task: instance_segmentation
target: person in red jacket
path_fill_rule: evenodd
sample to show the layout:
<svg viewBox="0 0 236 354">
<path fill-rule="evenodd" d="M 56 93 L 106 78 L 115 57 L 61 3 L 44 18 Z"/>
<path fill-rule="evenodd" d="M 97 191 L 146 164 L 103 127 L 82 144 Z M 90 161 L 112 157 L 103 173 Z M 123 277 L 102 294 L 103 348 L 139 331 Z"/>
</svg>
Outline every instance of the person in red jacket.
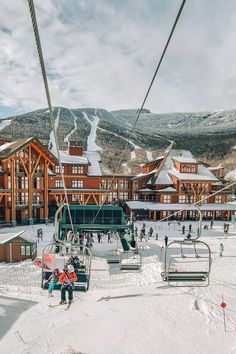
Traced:
<svg viewBox="0 0 236 354">
<path fill-rule="evenodd" d="M 69 304 L 72 302 L 73 298 L 73 292 L 74 282 L 78 281 L 77 280 L 77 277 L 74 271 L 74 267 L 72 265 L 68 265 L 68 266 L 67 270 L 64 270 L 62 274 L 61 274 L 59 278 L 59 282 L 62 284 L 61 291 L 61 299 L 60 304 L 64 304 L 67 303 L 66 300 L 66 290 L 68 291 L 69 303 Z"/>
</svg>

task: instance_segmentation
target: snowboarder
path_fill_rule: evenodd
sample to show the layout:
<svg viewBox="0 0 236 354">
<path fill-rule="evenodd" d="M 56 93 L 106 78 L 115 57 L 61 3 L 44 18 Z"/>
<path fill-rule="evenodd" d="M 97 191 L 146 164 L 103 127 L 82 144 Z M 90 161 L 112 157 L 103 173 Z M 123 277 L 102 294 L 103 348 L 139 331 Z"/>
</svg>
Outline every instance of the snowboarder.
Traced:
<svg viewBox="0 0 236 354">
<path fill-rule="evenodd" d="M 156 240 L 158 240 L 158 233 L 156 233 Z"/>
<path fill-rule="evenodd" d="M 165 235 L 164 239 L 165 243 L 165 247 L 167 247 L 168 243 L 168 237 Z"/>
<path fill-rule="evenodd" d="M 224 256 L 223 255 L 224 247 L 223 243 L 220 243 L 220 257 Z"/>
<path fill-rule="evenodd" d="M 182 234 L 185 234 L 185 227 L 186 229 L 185 225 L 182 225 Z"/>
<path fill-rule="evenodd" d="M 77 280 L 77 277 L 74 271 L 74 267 L 72 265 L 68 265 L 68 269 L 66 272 L 65 268 L 62 274 L 61 274 L 59 278 L 59 282 L 62 284 L 61 289 L 61 299 L 60 304 L 64 304 L 67 303 L 66 300 L 66 290 L 68 291 L 69 303 L 70 304 L 73 300 L 73 292 L 74 282 L 78 281 Z"/>
<path fill-rule="evenodd" d="M 49 284 L 48 289 L 48 297 L 52 297 L 54 295 L 52 294 L 54 289 L 56 285 L 61 285 L 60 281 L 59 283 L 59 278 L 60 274 L 59 269 L 55 268 L 57 269 L 54 269 L 51 275 L 47 281 L 46 280 L 45 285 Z"/>
<path fill-rule="evenodd" d="M 186 238 L 189 239 L 191 238 L 191 233 L 189 232 Z"/>
<path fill-rule="evenodd" d="M 190 222 L 189 227 L 189 233 L 191 233 L 192 228 L 192 224 Z"/>
</svg>

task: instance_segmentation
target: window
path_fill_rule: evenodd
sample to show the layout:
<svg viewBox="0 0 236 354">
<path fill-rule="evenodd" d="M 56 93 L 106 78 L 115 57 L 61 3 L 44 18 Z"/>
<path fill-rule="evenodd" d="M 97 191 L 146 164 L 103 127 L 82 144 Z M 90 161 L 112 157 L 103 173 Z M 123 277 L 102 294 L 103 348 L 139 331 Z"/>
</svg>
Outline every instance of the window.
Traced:
<svg viewBox="0 0 236 354">
<path fill-rule="evenodd" d="M 123 189 L 128 189 L 128 181 L 126 180 L 120 180 L 120 187 L 121 191 Z"/>
<path fill-rule="evenodd" d="M 55 180 L 55 187 L 58 188 L 63 188 L 63 184 L 62 180 Z"/>
<path fill-rule="evenodd" d="M 83 174 L 83 167 L 81 166 L 72 166 L 72 174 Z"/>
<path fill-rule="evenodd" d="M 215 198 L 215 203 L 221 203 L 222 201 L 222 196 L 220 195 L 216 195 Z"/>
<path fill-rule="evenodd" d="M 171 203 L 171 196 L 169 195 L 163 195 L 163 202 L 166 203 Z"/>
<path fill-rule="evenodd" d="M 186 165 L 182 165 L 181 170 L 181 172 L 186 173 L 195 173 L 197 172 L 196 167 L 197 166 L 193 164 L 190 164 Z"/>
<path fill-rule="evenodd" d="M 57 165 L 55 167 L 55 173 L 60 174 L 60 167 L 61 166 Z M 64 174 L 64 166 L 62 166 L 62 171 Z"/>
<path fill-rule="evenodd" d="M 24 256 L 27 255 L 25 256 L 30 256 L 31 254 L 31 246 L 29 245 L 21 245 L 20 248 L 20 254 Z"/>
<path fill-rule="evenodd" d="M 119 198 L 122 200 L 127 200 L 128 198 L 128 192 L 124 192 L 122 193 L 123 192 L 119 193 Z"/>
<path fill-rule="evenodd" d="M 72 180 L 72 188 L 83 188 L 83 181 L 81 180 Z"/>
<path fill-rule="evenodd" d="M 179 203 L 185 203 L 186 201 L 186 196 L 184 195 L 179 195 Z"/>
</svg>

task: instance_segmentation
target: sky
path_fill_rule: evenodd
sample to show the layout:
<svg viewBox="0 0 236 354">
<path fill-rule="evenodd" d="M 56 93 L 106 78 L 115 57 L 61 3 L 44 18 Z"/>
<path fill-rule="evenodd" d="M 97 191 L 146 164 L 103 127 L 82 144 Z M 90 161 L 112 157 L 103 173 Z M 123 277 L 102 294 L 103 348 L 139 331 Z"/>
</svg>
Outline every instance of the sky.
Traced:
<svg viewBox="0 0 236 354">
<path fill-rule="evenodd" d="M 34 0 L 53 106 L 62 106 L 71 108 L 94 107 L 112 110 L 136 108 L 140 106 L 164 47 L 182 0 Z M 175 32 L 145 107 L 156 113 L 206 111 L 236 109 L 236 0 L 187 0 Z M 35 44 L 27 0 L 1 0 L 0 25 L 0 117 L 27 112 L 47 106 Z"/>
</svg>

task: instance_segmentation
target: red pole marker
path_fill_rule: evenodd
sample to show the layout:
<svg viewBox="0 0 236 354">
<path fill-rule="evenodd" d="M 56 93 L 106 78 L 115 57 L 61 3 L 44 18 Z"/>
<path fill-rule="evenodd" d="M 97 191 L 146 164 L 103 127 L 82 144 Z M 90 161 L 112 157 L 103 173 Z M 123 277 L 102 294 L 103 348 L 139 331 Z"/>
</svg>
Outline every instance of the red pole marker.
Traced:
<svg viewBox="0 0 236 354">
<path fill-rule="evenodd" d="M 174 268 L 176 269 L 173 271 L 178 272 L 178 268 Z"/>
<path fill-rule="evenodd" d="M 220 305 L 222 309 L 223 313 L 224 327 L 225 333 L 226 331 L 226 322 L 225 309 L 227 305 L 226 304 L 224 301 L 223 294 L 222 295 L 222 303 Z"/>
</svg>

